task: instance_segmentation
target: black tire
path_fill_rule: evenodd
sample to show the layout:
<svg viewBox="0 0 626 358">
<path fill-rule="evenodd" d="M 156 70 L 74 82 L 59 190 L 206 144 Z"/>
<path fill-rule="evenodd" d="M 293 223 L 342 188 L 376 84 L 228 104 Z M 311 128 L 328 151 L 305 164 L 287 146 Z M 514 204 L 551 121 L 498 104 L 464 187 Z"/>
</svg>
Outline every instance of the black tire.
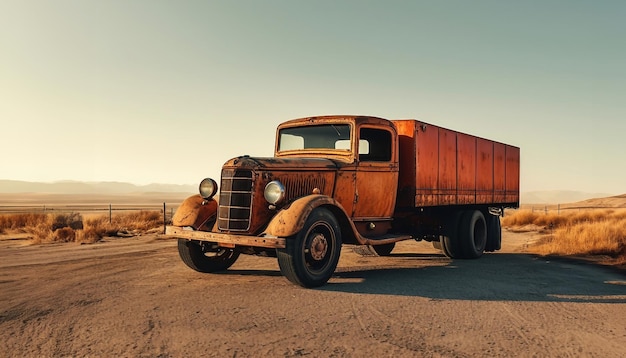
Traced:
<svg viewBox="0 0 626 358">
<path fill-rule="evenodd" d="M 459 226 L 462 212 L 455 212 L 446 222 L 446 226 L 444 229 L 444 235 L 440 236 L 440 243 L 441 249 L 445 256 L 455 259 L 459 258 L 463 258 L 463 254 L 460 242 L 459 231 Z"/>
<path fill-rule="evenodd" d="M 485 215 L 487 227 L 487 243 L 484 251 L 491 252 L 501 249 L 501 241 L 502 235 L 501 228 L 501 224 L 499 216 L 489 214 Z"/>
<path fill-rule="evenodd" d="M 463 213 L 459 227 L 459 235 L 463 257 L 471 259 L 479 258 L 484 252 L 487 240 L 487 228 L 484 215 L 479 210 L 471 210 Z"/>
<path fill-rule="evenodd" d="M 395 242 L 393 243 L 378 245 L 372 245 L 373 250 L 379 255 L 377 256 L 389 256 L 394 248 L 395 246 Z"/>
<path fill-rule="evenodd" d="M 178 239 L 178 252 L 183 262 L 189 267 L 199 272 L 208 273 L 223 271 L 229 268 L 238 258 L 240 253 L 237 249 L 219 248 L 215 251 L 210 251 L 203 248 L 203 246 L 195 242 L 184 239 Z"/>
<path fill-rule="evenodd" d="M 277 250 L 278 263 L 282 274 L 290 281 L 303 287 L 309 288 L 322 286 L 328 281 L 334 272 L 338 263 L 342 244 L 341 233 L 337 220 L 330 211 L 324 208 L 316 208 L 308 217 L 301 231 L 292 238 L 287 239 L 286 248 Z"/>
</svg>

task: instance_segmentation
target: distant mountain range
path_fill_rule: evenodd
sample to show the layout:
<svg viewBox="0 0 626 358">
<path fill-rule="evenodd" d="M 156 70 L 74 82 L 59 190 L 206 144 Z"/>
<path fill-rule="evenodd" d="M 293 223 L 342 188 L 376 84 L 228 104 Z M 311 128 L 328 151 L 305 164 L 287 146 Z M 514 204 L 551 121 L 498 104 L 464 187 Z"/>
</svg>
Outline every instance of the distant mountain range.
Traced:
<svg viewBox="0 0 626 358">
<path fill-rule="evenodd" d="M 574 203 L 590 199 L 611 197 L 615 194 L 603 193 L 593 193 L 574 191 L 564 191 L 554 190 L 552 191 L 540 191 L 524 192 L 520 193 L 520 200 L 522 204 L 553 204 Z"/>
<path fill-rule="evenodd" d="M 191 193 L 195 194 L 198 190 L 196 185 L 159 184 L 137 185 L 129 183 L 119 182 L 91 182 L 69 181 L 61 181 L 49 183 L 8 180 L 0 180 L 0 193 L 36 193 L 59 194 L 128 194 L 151 193 Z"/>
<path fill-rule="evenodd" d="M 0 193 L 10 194 L 21 193 L 69 194 L 80 195 L 80 194 L 103 195 L 130 194 L 157 193 L 183 193 L 196 194 L 198 189 L 196 185 L 160 184 L 137 185 L 123 182 L 92 182 L 70 181 L 59 181 L 50 183 L 7 180 L 0 180 Z M 590 199 L 611 197 L 613 194 L 603 193 L 591 193 L 575 191 L 534 191 L 521 193 L 521 204 L 554 204 L 575 203 Z"/>
<path fill-rule="evenodd" d="M 621 195 L 608 197 L 596 198 L 586 200 L 572 204 L 578 207 L 596 207 L 619 208 L 626 208 L 626 194 Z"/>
</svg>

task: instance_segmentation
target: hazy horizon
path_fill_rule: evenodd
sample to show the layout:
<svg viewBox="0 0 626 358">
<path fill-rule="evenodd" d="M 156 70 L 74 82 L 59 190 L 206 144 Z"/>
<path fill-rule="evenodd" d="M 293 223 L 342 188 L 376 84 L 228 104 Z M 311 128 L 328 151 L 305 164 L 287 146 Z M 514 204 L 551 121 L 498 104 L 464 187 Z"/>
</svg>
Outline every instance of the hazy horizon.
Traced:
<svg viewBox="0 0 626 358">
<path fill-rule="evenodd" d="M 288 119 L 325 114 L 361 114 L 393 119 L 412 118 L 521 147 L 521 192 L 563 190 L 625 194 L 626 166 L 622 165 L 626 130 L 626 45 L 626 3 L 558 0 L 548 2 L 446 1 L 319 1 L 315 2 L 263 1 L 168 2 L 164 1 L 8 1 L 0 2 L 0 115 L 3 125 L 0 166 L 0 179 L 40 182 L 71 181 L 194 185 L 206 176 L 218 178 L 223 162 L 238 155 L 272 156 L 275 126 Z"/>
<path fill-rule="evenodd" d="M 0 195 L 30 194 L 57 195 L 123 195 L 147 193 L 181 193 L 196 194 L 198 184 L 182 184 L 154 183 L 139 185 L 132 183 L 115 181 L 111 182 L 87 182 L 68 180 L 64 180 L 52 182 L 35 182 L 17 181 L 0 179 Z M 546 204 L 579 202 L 584 200 L 626 195 L 625 193 L 589 192 L 562 190 L 544 190 L 536 191 L 520 192 L 520 204 Z"/>
</svg>

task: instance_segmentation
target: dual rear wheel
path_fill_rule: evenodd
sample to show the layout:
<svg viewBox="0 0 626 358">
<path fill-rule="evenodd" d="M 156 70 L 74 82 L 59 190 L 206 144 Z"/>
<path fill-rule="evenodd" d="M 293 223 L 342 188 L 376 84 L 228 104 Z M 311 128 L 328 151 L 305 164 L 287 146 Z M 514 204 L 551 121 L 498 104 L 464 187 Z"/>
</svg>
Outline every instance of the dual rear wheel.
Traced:
<svg viewBox="0 0 626 358">
<path fill-rule="evenodd" d="M 457 212 L 449 218 L 445 225 L 446 229 L 443 235 L 440 237 L 439 246 L 445 255 L 451 258 L 473 259 L 478 258 L 486 251 L 493 251 L 500 248 L 501 233 L 499 217 L 489 214 L 485 215 L 482 211 L 476 210 L 466 210 Z"/>
</svg>

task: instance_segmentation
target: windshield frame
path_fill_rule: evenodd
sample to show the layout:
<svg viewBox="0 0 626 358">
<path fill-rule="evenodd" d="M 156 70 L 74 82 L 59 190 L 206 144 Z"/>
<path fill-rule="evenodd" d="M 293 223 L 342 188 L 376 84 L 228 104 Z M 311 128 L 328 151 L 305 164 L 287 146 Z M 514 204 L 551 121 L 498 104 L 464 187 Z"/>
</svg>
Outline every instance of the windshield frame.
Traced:
<svg viewBox="0 0 626 358">
<path fill-rule="evenodd" d="M 275 151 L 275 157 L 288 156 L 310 156 L 314 154 L 325 156 L 336 156 L 345 160 L 353 160 L 355 151 L 354 144 L 354 123 L 343 121 L 336 122 L 315 123 L 304 125 L 301 123 L 289 126 L 279 126 L 276 132 Z M 303 138 L 303 143 L 292 147 L 281 148 L 287 139 L 284 135 L 305 134 L 310 131 L 309 139 Z M 342 145 L 341 148 L 330 147 L 330 144 L 336 144 L 340 141 L 347 141 L 347 145 Z M 332 143 L 332 137 L 336 133 L 342 138 Z M 325 145 L 318 147 L 309 143 L 317 142 L 325 142 Z M 308 141 L 310 146 L 306 147 Z M 295 138 L 293 140 L 297 141 L 299 139 Z M 313 132 L 317 129 L 317 133 Z"/>
</svg>

